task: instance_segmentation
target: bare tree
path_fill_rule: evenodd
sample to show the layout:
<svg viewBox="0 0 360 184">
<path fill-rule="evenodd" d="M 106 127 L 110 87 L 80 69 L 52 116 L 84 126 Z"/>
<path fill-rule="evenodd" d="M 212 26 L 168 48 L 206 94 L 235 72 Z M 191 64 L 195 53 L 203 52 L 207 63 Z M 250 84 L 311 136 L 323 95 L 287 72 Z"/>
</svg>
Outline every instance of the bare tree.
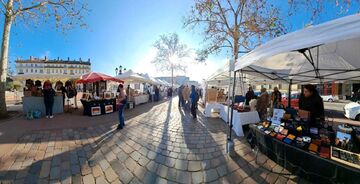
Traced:
<svg viewBox="0 0 360 184">
<path fill-rule="evenodd" d="M 299 10 L 302 14 L 306 14 L 310 16 L 308 21 L 318 23 L 319 19 L 322 15 L 327 14 L 333 16 L 329 18 L 334 18 L 339 16 L 341 15 L 345 15 L 353 13 L 355 11 L 359 12 L 360 10 L 360 0 L 319 0 L 315 1 L 311 0 L 290 0 L 288 1 L 289 5 L 289 13 L 288 11 L 289 16 L 299 13 Z"/>
<path fill-rule="evenodd" d="M 152 61 L 160 71 L 171 71 L 172 82 L 172 86 L 173 88 L 174 80 L 174 71 L 185 71 L 186 67 L 185 63 L 184 65 L 182 58 L 183 59 L 189 56 L 190 51 L 187 47 L 187 45 L 180 42 L 179 37 L 177 33 L 173 33 L 169 34 L 165 34 L 161 35 L 159 39 L 157 40 L 153 46 L 157 49 L 157 54 L 154 60 Z"/>
<path fill-rule="evenodd" d="M 83 16 L 86 11 L 87 4 L 81 1 L 71 0 L 5 0 L 1 0 L 0 10 L 5 16 L 1 47 L 0 70 L 0 117 L 7 116 L 6 104 L 5 101 L 5 94 L 6 80 L 8 65 L 8 57 L 10 34 L 13 23 L 20 24 L 36 25 L 42 22 L 55 22 L 56 28 L 63 31 L 69 30 L 75 26 L 86 26 L 83 22 L 84 17 Z"/>
<path fill-rule="evenodd" d="M 258 45 L 262 43 L 265 38 L 274 37 L 284 33 L 285 31 L 279 18 L 279 10 L 267 1 L 261 0 L 195 0 L 195 3 L 191 10 L 190 14 L 184 18 L 184 26 L 191 29 L 198 28 L 202 28 L 203 30 L 204 43 L 206 43 L 205 48 L 197 52 L 199 61 L 205 61 L 209 54 L 216 53 L 223 49 L 230 49 L 234 60 L 236 61 L 240 53 L 248 52 Z"/>
</svg>

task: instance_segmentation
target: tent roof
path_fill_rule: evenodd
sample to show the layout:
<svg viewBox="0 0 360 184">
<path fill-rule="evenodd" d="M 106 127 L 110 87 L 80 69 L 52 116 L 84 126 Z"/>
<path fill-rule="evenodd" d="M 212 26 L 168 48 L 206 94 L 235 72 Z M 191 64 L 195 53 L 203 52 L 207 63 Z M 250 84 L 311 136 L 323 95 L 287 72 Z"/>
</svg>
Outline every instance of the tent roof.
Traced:
<svg viewBox="0 0 360 184">
<path fill-rule="evenodd" d="M 241 70 L 245 73 L 275 81 L 289 82 L 292 78 L 294 83 L 315 83 L 322 79 L 322 81 L 326 81 L 347 80 L 351 79 L 356 80 L 360 79 L 360 64 L 359 60 L 360 56 L 360 15 L 356 14 L 331 21 L 319 25 L 313 26 L 278 37 L 258 47 L 251 52 L 239 58 L 235 65 L 235 70 Z"/>
<path fill-rule="evenodd" d="M 121 83 L 125 82 L 117 78 L 109 76 L 105 74 L 93 72 L 91 72 L 86 74 L 85 74 L 81 76 L 79 81 L 76 82 L 79 83 L 90 83 L 100 81 L 113 81 Z"/>
<path fill-rule="evenodd" d="M 130 70 L 126 71 L 127 72 L 120 74 L 122 75 L 117 75 L 116 78 L 123 80 L 128 83 L 146 83 L 151 82 L 148 79 L 136 73 L 131 70 Z"/>
</svg>

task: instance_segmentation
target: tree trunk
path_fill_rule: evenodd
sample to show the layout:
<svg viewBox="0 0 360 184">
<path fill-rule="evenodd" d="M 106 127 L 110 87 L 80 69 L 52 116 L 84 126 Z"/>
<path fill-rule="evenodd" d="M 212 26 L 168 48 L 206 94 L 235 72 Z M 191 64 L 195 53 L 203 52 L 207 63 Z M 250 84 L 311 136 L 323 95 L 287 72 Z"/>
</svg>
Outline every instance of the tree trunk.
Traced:
<svg viewBox="0 0 360 184">
<path fill-rule="evenodd" d="M 13 15 L 11 15 L 10 10 L 8 10 L 5 16 L 5 17 L 2 42 L 1 49 L 0 71 L 0 117 L 4 117 L 7 116 L 7 111 L 5 99 L 6 82 L 8 66 L 8 54 L 9 46 L 10 32 L 12 24 L 13 19 Z M 12 0 L 9 0 L 8 4 L 7 5 L 8 8 L 12 8 Z"/>
</svg>

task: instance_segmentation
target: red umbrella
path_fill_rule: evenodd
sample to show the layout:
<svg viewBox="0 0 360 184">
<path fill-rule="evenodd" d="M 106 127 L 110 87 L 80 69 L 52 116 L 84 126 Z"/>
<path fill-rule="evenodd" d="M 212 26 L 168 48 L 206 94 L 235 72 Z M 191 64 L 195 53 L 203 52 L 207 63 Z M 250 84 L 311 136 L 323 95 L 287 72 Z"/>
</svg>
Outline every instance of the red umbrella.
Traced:
<svg viewBox="0 0 360 184">
<path fill-rule="evenodd" d="M 93 72 L 91 72 L 86 74 L 85 74 L 80 77 L 80 80 L 77 81 L 77 83 L 90 83 L 100 81 L 113 81 L 121 83 L 123 83 L 125 82 L 117 78 L 109 76 L 105 74 Z"/>
</svg>

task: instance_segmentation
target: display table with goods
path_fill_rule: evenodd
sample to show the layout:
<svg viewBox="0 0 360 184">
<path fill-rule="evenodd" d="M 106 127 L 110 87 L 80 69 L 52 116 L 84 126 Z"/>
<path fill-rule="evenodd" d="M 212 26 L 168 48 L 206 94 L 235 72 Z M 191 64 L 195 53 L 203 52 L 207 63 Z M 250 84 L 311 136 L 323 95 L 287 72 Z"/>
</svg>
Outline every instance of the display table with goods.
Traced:
<svg viewBox="0 0 360 184">
<path fill-rule="evenodd" d="M 84 115 L 93 116 L 108 114 L 114 112 L 116 108 L 116 98 L 109 98 L 107 99 L 92 99 L 88 100 L 84 99 L 81 99 L 81 102 L 83 106 L 84 111 L 83 112 Z"/>
<path fill-rule="evenodd" d="M 22 96 L 23 108 L 23 113 L 27 114 L 27 113 L 36 111 L 40 111 L 42 116 L 43 116 L 46 114 L 45 109 L 44 98 L 41 96 L 24 96 L 23 98 Z M 60 96 L 54 96 L 54 100 L 53 111 L 54 114 L 62 113 L 64 112 L 63 105 L 63 97 L 62 95 Z"/>
<path fill-rule="evenodd" d="M 308 180 L 320 183 L 360 183 L 360 127 L 347 125 L 340 125 L 334 128 L 332 123 L 319 121 L 315 123 L 308 122 L 306 118 L 301 118 L 297 115 L 293 116 L 285 113 L 283 117 L 279 121 L 272 119 L 273 121 L 262 122 L 255 125 L 250 125 L 250 132 L 253 138 L 251 142 L 255 144 L 261 152 L 268 156 L 272 160 L 283 166 L 291 172 Z"/>
</svg>

